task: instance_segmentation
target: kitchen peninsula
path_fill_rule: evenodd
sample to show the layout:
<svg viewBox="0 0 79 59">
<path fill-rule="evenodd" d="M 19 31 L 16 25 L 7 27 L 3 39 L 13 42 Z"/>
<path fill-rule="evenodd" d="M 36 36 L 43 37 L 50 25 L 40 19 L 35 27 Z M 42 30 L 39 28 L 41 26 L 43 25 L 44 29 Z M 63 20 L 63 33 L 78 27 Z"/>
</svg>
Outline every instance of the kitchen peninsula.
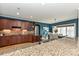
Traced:
<svg viewBox="0 0 79 59">
<path fill-rule="evenodd" d="M 34 30 L 35 32 L 34 27 L 34 23 L 30 22 L 22 21 L 13 19 L 1 18 L 0 19 L 0 47 L 11 45 L 17 44 L 31 42 L 29 43 L 39 42 L 40 40 L 40 36 L 38 36 L 34 35 Z"/>
</svg>

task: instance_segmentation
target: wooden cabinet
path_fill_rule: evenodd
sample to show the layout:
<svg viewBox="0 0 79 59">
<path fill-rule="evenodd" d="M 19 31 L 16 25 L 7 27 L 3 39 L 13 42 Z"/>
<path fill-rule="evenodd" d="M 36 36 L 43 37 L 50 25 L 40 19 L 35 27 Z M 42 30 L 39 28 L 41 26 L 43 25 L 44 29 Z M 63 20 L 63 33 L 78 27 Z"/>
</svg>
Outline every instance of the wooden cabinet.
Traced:
<svg viewBox="0 0 79 59">
<path fill-rule="evenodd" d="M 2 47 L 2 38 L 4 37 L 0 37 L 0 47 Z"/>
<path fill-rule="evenodd" d="M 21 21 L 11 20 L 6 20 L 5 19 L 6 23 L 4 27 L 9 29 L 13 28 L 11 27 L 13 26 L 21 27 Z"/>
<path fill-rule="evenodd" d="M 28 42 L 29 38 L 29 36 L 28 35 L 24 35 L 23 38 L 23 42 Z"/>
<path fill-rule="evenodd" d="M 17 43 L 16 40 L 16 36 L 8 36 L 9 38 L 9 45 L 12 45 Z"/>
<path fill-rule="evenodd" d="M 4 29 L 7 23 L 5 19 L 1 19 L 0 22 L 0 30 Z"/>
<path fill-rule="evenodd" d="M 27 29 L 29 25 L 29 22 L 22 22 L 22 29 Z"/>
<path fill-rule="evenodd" d="M 17 40 L 16 38 L 16 44 L 23 43 L 23 41 L 21 40 L 23 40 L 21 35 L 18 35 L 16 36 Z"/>
<path fill-rule="evenodd" d="M 21 25 L 21 21 L 13 20 L 12 21 L 12 26 L 16 26 L 21 27 L 22 23 Z"/>
<path fill-rule="evenodd" d="M 0 47 L 9 45 L 9 37 L 5 36 L 6 37 L 1 37 L 0 42 Z"/>
<path fill-rule="evenodd" d="M 11 29 L 13 25 L 14 26 L 21 27 L 23 29 L 28 29 L 28 28 L 33 26 L 33 23 L 20 21 L 11 19 L 0 19 L 0 30 L 5 29 Z"/>
<path fill-rule="evenodd" d="M 34 35 L 29 34 L 27 35 L 18 35 L 4 36 L 0 36 L 0 47 L 5 46 L 16 44 L 17 44 L 21 43 L 32 42 L 30 43 L 35 42 L 40 41 L 37 39 L 39 38 Z M 30 29 L 32 29 L 33 23 L 20 21 L 11 19 L 0 19 L 0 30 L 7 29 L 12 29 L 12 26 L 17 26 L 22 28 L 23 29 L 27 29 L 28 31 L 28 27 Z"/>
<path fill-rule="evenodd" d="M 21 36 L 23 37 L 22 41 L 25 42 L 32 42 L 32 35 L 25 35 Z"/>
<path fill-rule="evenodd" d="M 31 27 L 34 25 L 32 24 L 34 23 L 26 22 L 22 22 L 22 29 L 26 29 L 29 30 L 30 29 L 35 29 Z"/>
<path fill-rule="evenodd" d="M 10 29 L 13 25 L 13 21 L 12 20 L 2 19 L 0 21 L 0 27 L 1 31 L 3 29 Z"/>
<path fill-rule="evenodd" d="M 28 42 L 32 42 L 33 38 L 33 35 L 27 35 L 29 36 L 28 41 Z"/>
<path fill-rule="evenodd" d="M 13 35 L 15 36 L 1 36 L 0 39 L 0 47 L 11 45 L 17 44 L 30 42 L 31 43 L 35 42 L 39 42 L 40 38 L 39 36 L 29 35 L 15 35 L 17 36 Z"/>
<path fill-rule="evenodd" d="M 34 36 L 33 34 L 32 40 L 33 44 L 34 42 L 38 42 L 41 41 L 41 37 L 39 36 Z"/>
<path fill-rule="evenodd" d="M 11 29 L 13 25 L 14 26 L 18 26 L 21 27 L 22 23 L 21 25 L 21 21 L 14 20 L 4 19 L 0 19 L 0 30 L 5 29 Z"/>
</svg>

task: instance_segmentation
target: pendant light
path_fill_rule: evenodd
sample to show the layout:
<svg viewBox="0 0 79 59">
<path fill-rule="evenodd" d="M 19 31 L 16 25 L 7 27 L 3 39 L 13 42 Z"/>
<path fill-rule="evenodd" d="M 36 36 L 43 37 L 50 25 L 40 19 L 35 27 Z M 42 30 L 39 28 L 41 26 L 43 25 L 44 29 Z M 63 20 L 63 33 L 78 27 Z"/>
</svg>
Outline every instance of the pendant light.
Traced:
<svg viewBox="0 0 79 59">
<path fill-rule="evenodd" d="M 20 8 L 17 8 L 17 13 L 15 14 L 20 15 Z"/>
</svg>

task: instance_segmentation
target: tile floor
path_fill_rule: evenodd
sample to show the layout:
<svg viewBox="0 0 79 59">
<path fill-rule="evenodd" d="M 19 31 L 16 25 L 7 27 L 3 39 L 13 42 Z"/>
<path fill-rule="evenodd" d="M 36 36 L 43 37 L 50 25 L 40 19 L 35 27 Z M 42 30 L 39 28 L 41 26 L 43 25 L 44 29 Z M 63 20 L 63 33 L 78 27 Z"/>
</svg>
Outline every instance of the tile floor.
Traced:
<svg viewBox="0 0 79 59">
<path fill-rule="evenodd" d="M 43 43 L 39 45 L 40 44 L 29 44 L 31 43 L 27 44 L 27 43 L 16 45 L 6 47 L 2 48 L 0 48 L 0 51 L 1 56 L 79 56 L 79 49 L 76 45 L 76 44 L 73 39 L 64 38 L 62 39 L 57 39 L 49 42 Z M 4 52 L 1 53 L 2 50 Z M 28 47 L 27 48 L 27 46 L 28 46 Z M 30 47 L 29 48 L 29 46 L 30 46 Z M 14 49 L 14 47 L 15 47 L 15 48 Z M 7 50 L 7 48 L 8 48 L 8 49 Z M 7 51 L 7 52 L 6 53 L 6 51 Z"/>
</svg>

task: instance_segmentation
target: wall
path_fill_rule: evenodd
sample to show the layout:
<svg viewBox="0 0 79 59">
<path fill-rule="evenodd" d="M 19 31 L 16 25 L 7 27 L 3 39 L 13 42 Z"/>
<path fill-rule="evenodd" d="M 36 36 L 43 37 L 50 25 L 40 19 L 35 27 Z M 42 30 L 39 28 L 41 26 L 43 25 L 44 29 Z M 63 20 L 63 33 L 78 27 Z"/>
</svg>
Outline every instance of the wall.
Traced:
<svg viewBox="0 0 79 59">
<path fill-rule="evenodd" d="M 52 24 L 42 23 L 36 22 L 35 25 L 39 25 L 40 27 L 40 34 L 42 37 L 43 33 L 43 27 L 48 27 L 49 28 L 49 32 L 52 32 Z"/>
<path fill-rule="evenodd" d="M 62 21 L 57 23 L 53 23 L 53 24 L 39 23 L 37 22 L 36 24 L 38 24 L 40 26 L 40 35 L 42 35 L 43 32 L 42 31 L 43 30 L 43 27 L 49 27 L 49 32 L 52 32 L 52 27 L 56 25 L 71 24 L 74 23 L 76 25 L 76 38 L 78 38 L 79 35 L 79 31 L 78 30 L 79 27 L 78 27 L 78 22 L 79 22 L 78 19 L 71 19 L 71 20 Z M 77 40 L 77 39 L 76 40 Z"/>
</svg>

